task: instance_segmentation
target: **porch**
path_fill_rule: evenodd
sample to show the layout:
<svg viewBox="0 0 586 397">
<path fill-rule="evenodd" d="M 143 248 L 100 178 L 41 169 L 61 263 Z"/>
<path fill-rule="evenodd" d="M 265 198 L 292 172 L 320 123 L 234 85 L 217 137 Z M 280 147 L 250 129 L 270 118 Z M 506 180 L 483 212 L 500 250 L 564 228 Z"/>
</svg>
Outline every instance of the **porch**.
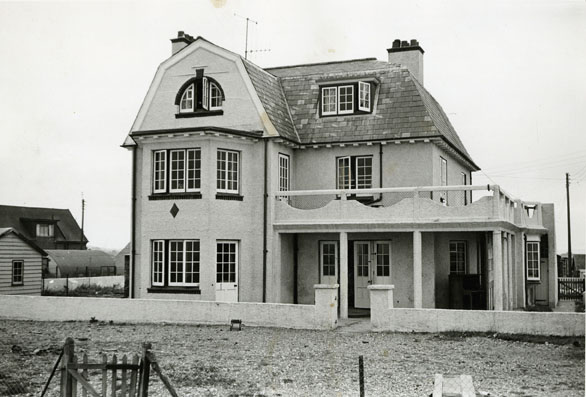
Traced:
<svg viewBox="0 0 586 397">
<path fill-rule="evenodd" d="M 454 186 L 374 189 L 347 191 L 340 190 L 279 192 L 275 197 L 273 224 L 275 247 L 274 302 L 312 304 L 314 284 L 339 284 L 339 318 L 348 318 L 349 310 L 370 308 L 368 285 L 394 285 L 394 308 L 474 309 L 479 310 L 509 310 L 526 307 L 528 295 L 524 262 L 526 233 L 536 236 L 546 235 L 540 203 L 527 203 L 514 199 L 495 185 L 483 186 Z M 546 280 L 544 300 L 551 302 L 555 297 L 549 294 Z M 473 191 L 484 192 L 483 196 L 474 201 L 472 195 Z"/>
</svg>

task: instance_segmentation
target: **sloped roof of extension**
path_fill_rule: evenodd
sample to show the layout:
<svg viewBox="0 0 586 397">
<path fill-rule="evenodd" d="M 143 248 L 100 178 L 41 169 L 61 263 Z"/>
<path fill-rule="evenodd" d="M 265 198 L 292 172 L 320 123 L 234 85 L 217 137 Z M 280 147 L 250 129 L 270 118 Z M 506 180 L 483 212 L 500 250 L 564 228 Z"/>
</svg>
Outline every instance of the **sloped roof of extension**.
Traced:
<svg viewBox="0 0 586 397">
<path fill-rule="evenodd" d="M 95 250 L 46 250 L 50 258 L 59 268 L 63 274 L 75 271 L 79 269 L 87 267 L 91 269 L 95 268 L 99 269 L 103 266 L 114 266 L 114 258 L 103 251 Z"/>
<path fill-rule="evenodd" d="M 41 255 L 43 256 L 47 256 L 47 252 L 42 249 L 39 247 L 33 242 L 29 240 L 17 230 L 11 227 L 0 227 L 0 239 L 5 236 L 12 233 L 18 237 Z"/>
</svg>

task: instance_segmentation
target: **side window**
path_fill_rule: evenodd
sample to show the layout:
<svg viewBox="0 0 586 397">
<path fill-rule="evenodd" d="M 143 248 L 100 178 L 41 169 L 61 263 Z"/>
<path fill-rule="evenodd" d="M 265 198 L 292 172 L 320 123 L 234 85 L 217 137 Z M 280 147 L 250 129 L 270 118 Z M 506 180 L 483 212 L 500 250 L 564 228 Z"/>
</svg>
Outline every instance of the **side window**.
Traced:
<svg viewBox="0 0 586 397">
<path fill-rule="evenodd" d="M 527 268 L 527 280 L 538 281 L 540 280 L 540 267 L 539 269 L 540 261 L 540 242 L 527 242 L 526 246 Z"/>
<path fill-rule="evenodd" d="M 450 265 L 450 273 L 461 274 L 465 274 L 467 266 L 467 245 L 466 241 L 450 241 L 449 245 Z"/>
<path fill-rule="evenodd" d="M 337 189 L 368 189 L 372 188 L 372 156 L 347 156 L 337 158 Z"/>
<path fill-rule="evenodd" d="M 239 194 L 239 152 L 230 150 L 218 149 L 217 154 L 217 191 L 221 193 L 230 193 Z"/>
<path fill-rule="evenodd" d="M 152 190 L 154 194 L 171 193 L 199 192 L 201 185 L 201 152 L 200 148 L 192 148 L 190 149 L 157 150 L 153 152 L 153 186 Z"/>
<path fill-rule="evenodd" d="M 12 261 L 12 285 L 15 286 L 20 286 L 24 284 L 24 261 L 20 260 L 16 260 Z"/>
<path fill-rule="evenodd" d="M 279 153 L 279 191 L 290 191 L 290 160 L 289 156 L 281 153 Z"/>
</svg>

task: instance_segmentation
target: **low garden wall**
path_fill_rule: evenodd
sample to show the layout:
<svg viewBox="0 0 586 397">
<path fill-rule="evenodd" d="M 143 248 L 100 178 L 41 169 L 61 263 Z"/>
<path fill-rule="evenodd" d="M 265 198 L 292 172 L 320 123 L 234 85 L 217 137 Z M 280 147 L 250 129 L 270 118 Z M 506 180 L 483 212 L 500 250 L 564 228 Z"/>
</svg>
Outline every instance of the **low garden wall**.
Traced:
<svg viewBox="0 0 586 397">
<path fill-rule="evenodd" d="M 240 319 L 245 326 L 256 326 L 310 329 L 332 329 L 337 327 L 337 286 L 315 285 L 315 305 L 274 304 L 266 303 L 236 303 L 182 300 L 142 299 L 89 298 L 73 297 L 54 297 L 18 296 L 0 295 L 0 319 L 11 319 L 45 321 L 89 321 L 92 317 L 100 321 L 109 321 L 129 323 L 154 323 L 217 324 L 228 325 L 232 319 Z"/>
<path fill-rule="evenodd" d="M 83 285 L 96 285 L 102 287 L 112 287 L 117 286 L 124 287 L 124 276 L 103 276 L 89 277 L 67 278 L 52 278 L 43 280 L 44 286 L 44 290 L 55 291 L 64 290 L 66 285 L 68 286 L 69 290 L 73 290 Z"/>
<path fill-rule="evenodd" d="M 507 334 L 551 335 L 560 336 L 585 336 L 585 313 L 526 312 L 522 311 L 495 311 L 461 310 L 392 308 L 393 286 L 377 286 L 370 288 L 371 304 L 371 322 L 373 331 L 412 332 L 427 332 L 431 333 L 442 332 L 491 332 Z"/>
</svg>

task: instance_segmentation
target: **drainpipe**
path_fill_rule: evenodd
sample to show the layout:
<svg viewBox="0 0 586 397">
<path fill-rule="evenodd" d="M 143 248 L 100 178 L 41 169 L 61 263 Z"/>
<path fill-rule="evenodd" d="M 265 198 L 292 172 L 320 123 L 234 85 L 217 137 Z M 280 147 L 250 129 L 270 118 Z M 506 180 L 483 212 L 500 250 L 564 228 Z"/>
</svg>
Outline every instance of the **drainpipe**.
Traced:
<svg viewBox="0 0 586 397">
<path fill-rule="evenodd" d="M 265 139 L 264 144 L 264 178 L 263 211 L 263 276 L 262 299 L 262 303 L 266 302 L 266 288 L 267 256 L 267 215 L 268 195 L 267 188 L 268 160 L 267 156 L 268 148 L 268 140 Z"/>
<path fill-rule="evenodd" d="M 298 235 L 296 232 L 293 237 L 293 270 L 294 274 L 293 283 L 293 298 L 294 304 L 298 304 Z"/>
<path fill-rule="evenodd" d="M 135 296 L 134 292 L 135 256 L 135 230 L 136 224 L 135 220 L 136 216 L 136 171 L 137 147 L 133 147 L 132 152 L 132 176 L 131 209 L 131 257 L 129 273 L 129 279 L 130 287 L 129 296 L 131 299 Z"/>
</svg>

